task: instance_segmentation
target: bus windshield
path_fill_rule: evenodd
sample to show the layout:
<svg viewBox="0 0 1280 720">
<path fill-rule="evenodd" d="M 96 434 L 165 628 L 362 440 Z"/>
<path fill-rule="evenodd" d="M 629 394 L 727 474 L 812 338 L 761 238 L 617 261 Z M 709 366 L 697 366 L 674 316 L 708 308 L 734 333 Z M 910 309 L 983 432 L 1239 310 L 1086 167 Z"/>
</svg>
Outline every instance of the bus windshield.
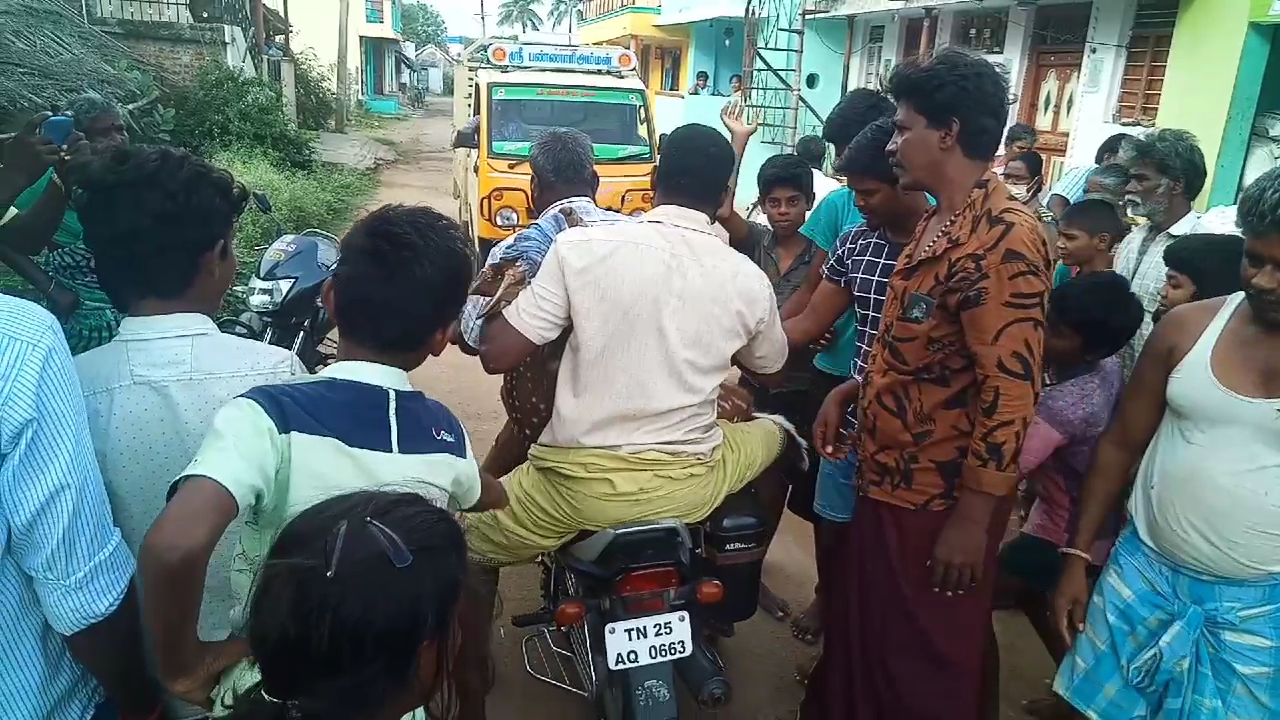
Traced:
<svg viewBox="0 0 1280 720">
<path fill-rule="evenodd" d="M 488 124 L 489 155 L 527 159 L 532 141 L 540 131 L 554 127 L 575 128 L 587 134 L 592 139 L 596 161 L 605 162 L 650 162 L 654 160 L 651 125 L 643 91 L 606 88 L 524 85 L 491 85 L 490 90 Z"/>
</svg>

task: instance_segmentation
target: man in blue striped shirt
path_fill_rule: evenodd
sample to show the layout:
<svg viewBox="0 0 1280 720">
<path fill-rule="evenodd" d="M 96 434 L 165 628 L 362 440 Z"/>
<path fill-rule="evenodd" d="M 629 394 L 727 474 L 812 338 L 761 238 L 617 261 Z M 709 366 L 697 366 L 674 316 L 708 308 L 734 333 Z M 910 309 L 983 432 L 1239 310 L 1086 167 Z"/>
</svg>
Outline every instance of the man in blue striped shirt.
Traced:
<svg viewBox="0 0 1280 720">
<path fill-rule="evenodd" d="M 1067 170 L 1049 190 L 1046 199 L 1046 206 L 1055 216 L 1060 217 L 1067 207 L 1084 199 L 1089 177 L 1094 170 L 1116 160 L 1123 145 L 1132 136 L 1126 133 L 1117 133 L 1106 140 L 1100 145 L 1095 155 L 1095 162 L 1090 165 L 1077 166 Z"/>
<path fill-rule="evenodd" d="M 82 396 L 62 329 L 52 315 L 28 301 L 0 295 L 0 638 L 0 714 L 5 718 L 51 720 L 158 719 L 160 711 L 158 686 L 147 676 L 137 600 L 132 584 L 134 561 L 113 521 L 90 439 Z M 16 196 L 59 159 L 32 124 L 4 147 L 0 171 L 0 215 Z"/>
</svg>

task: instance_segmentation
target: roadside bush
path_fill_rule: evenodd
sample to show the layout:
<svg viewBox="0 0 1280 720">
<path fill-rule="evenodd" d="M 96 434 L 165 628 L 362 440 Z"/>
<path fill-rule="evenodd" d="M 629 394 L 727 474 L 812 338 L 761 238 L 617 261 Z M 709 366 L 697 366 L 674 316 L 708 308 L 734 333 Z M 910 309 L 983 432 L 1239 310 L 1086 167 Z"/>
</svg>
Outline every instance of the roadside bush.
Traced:
<svg viewBox="0 0 1280 720">
<path fill-rule="evenodd" d="M 203 68 L 192 84 L 174 92 L 170 103 L 175 112 L 170 142 L 207 157 L 235 147 L 254 147 L 271 162 L 281 166 L 302 170 L 312 169 L 316 163 L 316 152 L 310 136 L 293 125 L 286 116 L 281 98 L 274 84 L 255 76 L 245 76 L 217 62 Z"/>
<path fill-rule="evenodd" d="M 337 96 L 333 89 L 332 74 L 323 66 L 314 52 L 309 49 L 295 55 L 295 77 L 298 126 L 304 130 L 319 131 L 330 130 L 336 110 Z"/>
<path fill-rule="evenodd" d="M 298 170 L 279 167 L 270 155 L 255 149 L 240 148 L 219 152 L 212 157 L 213 163 L 228 170 L 251 190 L 265 193 L 271 201 L 275 218 L 289 232 L 299 232 L 314 227 L 340 237 L 347 230 L 359 211 L 373 194 L 376 184 L 374 173 L 327 165 L 313 170 Z M 235 248 L 239 265 L 237 284 L 244 284 L 255 269 L 263 250 L 276 238 L 276 224 L 250 204 L 236 229 Z M 227 298 L 238 304 L 240 299 Z"/>
</svg>

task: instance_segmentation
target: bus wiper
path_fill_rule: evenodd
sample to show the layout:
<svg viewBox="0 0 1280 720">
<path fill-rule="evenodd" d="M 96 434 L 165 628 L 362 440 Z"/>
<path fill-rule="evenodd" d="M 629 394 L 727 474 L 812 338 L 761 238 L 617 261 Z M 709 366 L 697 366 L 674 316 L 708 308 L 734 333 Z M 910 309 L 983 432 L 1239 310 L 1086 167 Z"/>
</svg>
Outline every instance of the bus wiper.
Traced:
<svg viewBox="0 0 1280 720">
<path fill-rule="evenodd" d="M 521 165 L 525 164 L 530 160 L 526 157 L 509 162 L 507 166 L 507 170 L 513 170 Z"/>
<path fill-rule="evenodd" d="M 626 159 L 651 154 L 652 150 L 650 147 L 639 147 L 631 150 L 619 152 L 613 159 Z"/>
</svg>

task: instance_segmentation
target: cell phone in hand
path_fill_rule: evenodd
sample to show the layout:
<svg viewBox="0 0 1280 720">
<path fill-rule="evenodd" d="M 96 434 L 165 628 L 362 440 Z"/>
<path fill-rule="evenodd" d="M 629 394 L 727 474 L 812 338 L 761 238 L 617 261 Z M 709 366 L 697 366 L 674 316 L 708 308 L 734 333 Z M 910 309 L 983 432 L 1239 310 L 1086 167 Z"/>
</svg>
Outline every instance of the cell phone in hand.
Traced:
<svg viewBox="0 0 1280 720">
<path fill-rule="evenodd" d="M 74 130 L 74 122 L 73 118 L 63 115 L 56 115 L 49 118 L 42 123 L 40 129 L 40 133 L 59 147 L 63 146 Z"/>
</svg>

